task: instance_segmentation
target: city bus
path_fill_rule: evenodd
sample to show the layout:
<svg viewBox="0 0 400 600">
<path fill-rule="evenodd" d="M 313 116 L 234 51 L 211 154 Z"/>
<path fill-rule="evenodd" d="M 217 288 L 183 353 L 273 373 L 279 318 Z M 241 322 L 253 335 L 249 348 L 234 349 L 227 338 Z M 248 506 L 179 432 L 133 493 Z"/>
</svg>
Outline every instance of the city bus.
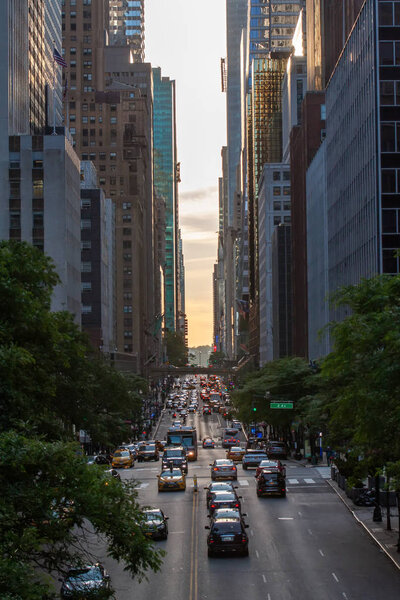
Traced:
<svg viewBox="0 0 400 600">
<path fill-rule="evenodd" d="M 177 427 L 173 427 L 169 428 L 167 434 L 166 438 L 167 446 L 182 446 L 186 449 L 188 461 L 193 461 L 197 460 L 197 456 L 198 452 L 197 447 L 197 432 L 195 428 L 188 426 L 181 426 Z"/>
</svg>

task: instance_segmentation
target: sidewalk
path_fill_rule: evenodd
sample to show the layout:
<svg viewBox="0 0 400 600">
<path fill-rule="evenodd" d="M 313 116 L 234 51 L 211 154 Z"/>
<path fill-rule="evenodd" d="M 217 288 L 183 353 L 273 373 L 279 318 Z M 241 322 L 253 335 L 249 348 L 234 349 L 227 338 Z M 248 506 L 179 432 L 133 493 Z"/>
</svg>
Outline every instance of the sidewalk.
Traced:
<svg viewBox="0 0 400 600">
<path fill-rule="evenodd" d="M 335 481 L 328 479 L 326 481 L 339 497 L 356 520 L 372 538 L 379 547 L 388 557 L 399 570 L 400 568 L 400 554 L 397 550 L 397 543 L 399 535 L 397 510 L 396 506 L 391 508 L 391 521 L 392 531 L 386 530 L 386 512 L 382 506 L 382 522 L 373 522 L 373 507 L 358 507 L 348 498 L 345 492 L 338 485 Z"/>
</svg>

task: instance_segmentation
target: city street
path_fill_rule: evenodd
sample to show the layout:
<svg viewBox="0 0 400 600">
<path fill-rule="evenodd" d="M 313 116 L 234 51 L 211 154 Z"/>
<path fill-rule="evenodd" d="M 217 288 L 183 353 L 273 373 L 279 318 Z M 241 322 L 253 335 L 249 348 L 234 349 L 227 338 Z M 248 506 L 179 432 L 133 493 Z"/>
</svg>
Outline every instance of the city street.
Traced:
<svg viewBox="0 0 400 600">
<path fill-rule="evenodd" d="M 238 464 L 238 485 L 244 511 L 247 515 L 250 554 L 248 558 L 230 557 L 208 559 L 206 542 L 207 532 L 203 527 L 208 523 L 204 487 L 210 480 L 209 463 L 216 457 L 225 457 L 225 450 L 221 448 L 220 438 L 224 421 L 219 413 L 206 417 L 190 414 L 187 422 L 197 427 L 199 441 L 208 434 L 218 441 L 218 449 L 206 451 L 199 447 L 199 461 L 190 464 L 186 492 L 158 493 L 156 476 L 160 469 L 160 463 L 136 463 L 134 468 L 121 473 L 122 478 L 136 478 L 139 482 L 139 499 L 143 504 L 162 508 L 169 517 L 169 540 L 154 543 L 167 551 L 162 570 L 158 574 L 148 573 L 148 580 L 141 583 L 132 580 L 122 567 L 104 556 L 102 560 L 109 571 L 119 600 L 184 600 L 250 598 L 256 600 L 379 600 L 395 600 L 399 598 L 400 574 L 355 521 L 325 481 L 329 475 L 327 467 L 307 469 L 291 461 L 287 461 L 287 498 L 256 498 L 253 470 L 244 471 Z M 166 410 L 156 437 L 163 439 L 172 419 Z M 193 475 L 198 477 L 198 493 L 193 490 Z"/>
</svg>

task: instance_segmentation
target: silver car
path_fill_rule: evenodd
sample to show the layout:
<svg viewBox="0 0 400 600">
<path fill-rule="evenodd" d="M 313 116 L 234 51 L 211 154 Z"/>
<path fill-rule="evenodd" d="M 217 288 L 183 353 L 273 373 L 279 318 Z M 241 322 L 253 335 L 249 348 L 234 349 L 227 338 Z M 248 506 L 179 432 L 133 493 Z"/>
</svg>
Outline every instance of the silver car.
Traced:
<svg viewBox="0 0 400 600">
<path fill-rule="evenodd" d="M 211 469 L 211 478 L 214 482 L 218 479 L 232 479 L 237 480 L 237 468 L 235 464 L 232 460 L 228 459 L 217 459 L 212 463 L 210 463 Z"/>
</svg>

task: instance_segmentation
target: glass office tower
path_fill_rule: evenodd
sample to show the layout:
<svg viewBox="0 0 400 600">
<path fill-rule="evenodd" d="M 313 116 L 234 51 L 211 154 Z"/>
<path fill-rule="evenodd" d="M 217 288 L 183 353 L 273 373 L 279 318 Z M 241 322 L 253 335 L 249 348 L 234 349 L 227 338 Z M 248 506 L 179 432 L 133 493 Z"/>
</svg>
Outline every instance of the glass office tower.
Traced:
<svg viewBox="0 0 400 600">
<path fill-rule="evenodd" d="M 161 77 L 161 68 L 153 68 L 154 99 L 153 110 L 154 177 L 154 182 L 156 194 L 164 199 L 166 204 L 166 211 L 165 278 L 165 328 L 171 331 L 176 331 L 176 275 L 177 265 L 176 256 L 177 252 L 176 243 L 177 234 L 175 230 L 177 209 L 176 153 L 176 140 L 175 115 L 176 111 L 175 98 L 175 82 L 168 77 Z"/>
<path fill-rule="evenodd" d="M 132 51 L 134 62 L 144 62 L 144 0 L 109 0 L 109 21 L 110 45 L 121 45 L 128 44 Z"/>
</svg>

